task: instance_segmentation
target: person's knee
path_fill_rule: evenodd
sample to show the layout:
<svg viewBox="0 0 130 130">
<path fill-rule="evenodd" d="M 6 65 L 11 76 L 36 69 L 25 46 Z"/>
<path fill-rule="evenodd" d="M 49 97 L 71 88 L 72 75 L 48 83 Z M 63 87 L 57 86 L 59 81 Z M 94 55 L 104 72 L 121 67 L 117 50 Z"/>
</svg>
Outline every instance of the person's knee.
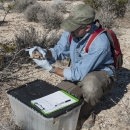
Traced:
<svg viewBox="0 0 130 130">
<path fill-rule="evenodd" d="M 92 106 L 96 105 L 101 97 L 103 96 L 103 92 L 101 83 L 100 82 L 95 75 L 91 74 L 90 74 L 84 78 L 83 83 L 82 89 L 83 97 L 86 102 L 90 102 Z"/>
<path fill-rule="evenodd" d="M 82 88 L 83 93 L 89 94 L 93 96 L 96 96 L 97 93 L 102 90 L 101 87 L 102 89 L 101 84 L 100 82 L 95 75 L 90 74 L 84 78 Z"/>
<path fill-rule="evenodd" d="M 72 82 L 65 80 L 61 82 L 56 86 L 74 95 L 78 97 L 82 97 L 82 93 L 80 88 L 75 84 Z"/>
</svg>

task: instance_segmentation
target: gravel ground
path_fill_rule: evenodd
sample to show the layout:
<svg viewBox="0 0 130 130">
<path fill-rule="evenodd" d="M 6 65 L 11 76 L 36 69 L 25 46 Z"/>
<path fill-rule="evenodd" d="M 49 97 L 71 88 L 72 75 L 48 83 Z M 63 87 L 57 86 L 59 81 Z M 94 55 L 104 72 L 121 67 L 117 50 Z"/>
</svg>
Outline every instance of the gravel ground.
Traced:
<svg viewBox="0 0 130 130">
<path fill-rule="evenodd" d="M 96 112 L 96 121 L 94 127 L 91 128 L 91 130 L 130 130 L 130 50 L 130 41 L 129 37 L 130 31 L 130 20 L 126 18 L 127 19 L 119 19 L 117 23 L 120 23 L 118 29 L 116 27 L 115 30 L 117 32 L 118 36 L 121 46 L 122 51 L 124 55 L 124 63 L 122 68 L 118 71 L 117 72 L 117 81 L 114 88 L 108 95 L 103 97 L 100 102 L 100 105 L 97 106 L 95 110 Z M 39 79 L 44 80 L 54 85 L 57 85 L 60 81 L 64 79 L 54 74 L 51 74 L 40 68 L 39 68 L 34 64 L 28 63 L 30 64 L 23 64 L 21 68 L 17 69 L 11 70 L 11 75 L 7 75 L 9 80 L 2 82 L 0 82 L 0 130 L 17 130 L 19 129 L 15 124 L 13 120 L 11 107 L 10 106 L 9 100 L 6 94 L 7 91 L 9 90 L 17 87 L 28 82 L 35 81 L 33 80 Z M 10 21 L 7 25 L 0 27 L 0 42 L 4 42 L 8 39 L 12 40 L 14 37 L 14 33 L 18 31 L 19 28 L 23 26 L 26 27 L 29 25 L 32 25 L 38 28 L 40 28 L 40 26 L 36 23 L 31 22 L 27 23 L 22 14 L 12 13 L 6 19 Z M 59 66 L 63 68 L 67 67 L 67 61 L 62 61 L 64 62 L 59 62 L 54 65 Z"/>
</svg>

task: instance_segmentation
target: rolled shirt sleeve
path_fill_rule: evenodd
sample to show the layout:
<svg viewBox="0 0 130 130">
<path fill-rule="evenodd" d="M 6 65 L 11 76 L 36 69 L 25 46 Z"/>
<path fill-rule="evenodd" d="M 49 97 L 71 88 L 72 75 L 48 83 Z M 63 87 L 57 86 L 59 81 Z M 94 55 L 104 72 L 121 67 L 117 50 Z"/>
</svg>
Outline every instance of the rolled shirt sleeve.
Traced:
<svg viewBox="0 0 130 130">
<path fill-rule="evenodd" d="M 52 59 L 49 60 L 53 61 L 53 63 L 58 60 L 62 60 L 68 58 L 68 57 L 70 54 L 70 48 L 69 37 L 70 33 L 68 32 L 64 32 L 61 37 L 59 41 L 57 43 L 54 48 L 53 48 L 48 49 L 51 51 L 52 55 Z"/>
<path fill-rule="evenodd" d="M 65 78 L 65 79 L 70 80 L 72 80 L 71 72 L 71 68 L 69 66 L 67 69 L 66 67 L 63 71 L 63 74 Z"/>
</svg>

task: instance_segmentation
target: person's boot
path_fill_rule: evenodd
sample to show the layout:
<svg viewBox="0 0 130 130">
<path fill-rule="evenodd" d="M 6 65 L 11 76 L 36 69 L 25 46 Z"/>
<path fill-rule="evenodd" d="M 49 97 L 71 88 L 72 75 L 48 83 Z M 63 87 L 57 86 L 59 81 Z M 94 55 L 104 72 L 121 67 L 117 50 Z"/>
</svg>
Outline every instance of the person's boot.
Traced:
<svg viewBox="0 0 130 130">
<path fill-rule="evenodd" d="M 90 103 L 86 103 L 86 101 L 81 108 L 78 122 L 78 126 L 82 129 L 79 130 L 89 130 L 93 125 L 94 127 L 95 119 L 94 108 Z"/>
<path fill-rule="evenodd" d="M 88 118 L 87 117 L 87 121 L 86 119 L 82 124 L 82 129 L 80 130 L 88 130 L 92 127 L 94 126 L 95 120 L 95 114 L 92 112 Z"/>
</svg>

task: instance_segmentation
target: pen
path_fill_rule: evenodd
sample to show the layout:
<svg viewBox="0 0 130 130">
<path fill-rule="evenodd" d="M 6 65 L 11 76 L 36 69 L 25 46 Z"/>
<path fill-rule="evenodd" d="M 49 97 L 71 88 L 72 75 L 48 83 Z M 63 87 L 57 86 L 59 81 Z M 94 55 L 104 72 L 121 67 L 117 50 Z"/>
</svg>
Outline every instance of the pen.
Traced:
<svg viewBox="0 0 130 130">
<path fill-rule="evenodd" d="M 69 100 L 71 99 L 65 101 L 55 105 L 56 106 L 58 106 L 64 103 L 66 103 L 72 100 Z"/>
</svg>

